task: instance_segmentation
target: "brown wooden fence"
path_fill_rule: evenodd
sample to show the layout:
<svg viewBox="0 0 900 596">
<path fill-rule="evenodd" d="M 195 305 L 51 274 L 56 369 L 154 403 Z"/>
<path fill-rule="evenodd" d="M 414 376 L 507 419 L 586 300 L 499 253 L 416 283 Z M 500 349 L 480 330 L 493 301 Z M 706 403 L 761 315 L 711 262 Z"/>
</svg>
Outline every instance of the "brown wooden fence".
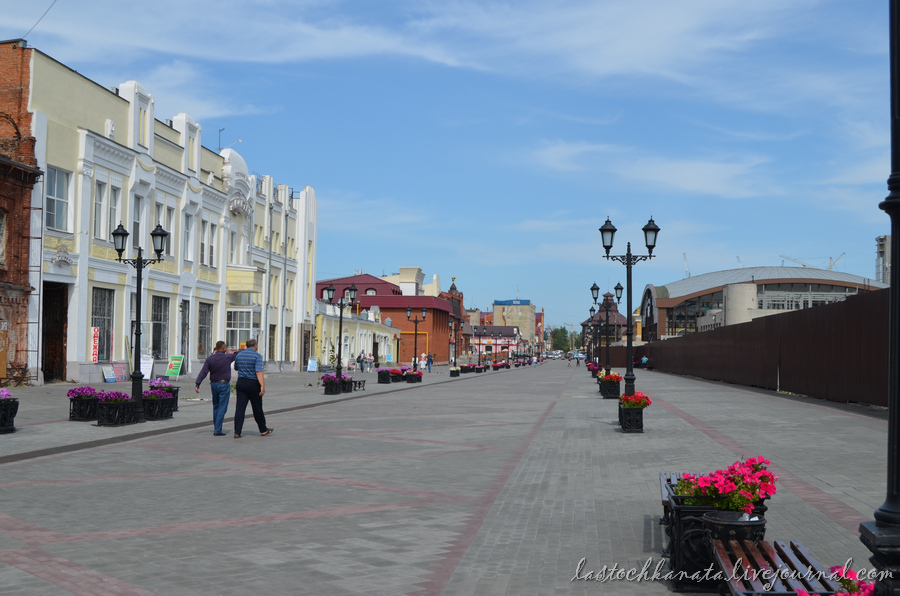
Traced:
<svg viewBox="0 0 900 596">
<path fill-rule="evenodd" d="M 636 360 L 647 354 L 656 370 L 743 385 L 783 391 L 841 403 L 856 402 L 887 407 L 889 290 L 885 289 L 850 297 L 844 302 L 760 318 L 750 322 L 637 346 L 634 350 Z M 612 367 L 625 367 L 625 347 L 614 346 L 611 355 Z M 601 356 L 605 362 L 605 346 Z"/>
</svg>

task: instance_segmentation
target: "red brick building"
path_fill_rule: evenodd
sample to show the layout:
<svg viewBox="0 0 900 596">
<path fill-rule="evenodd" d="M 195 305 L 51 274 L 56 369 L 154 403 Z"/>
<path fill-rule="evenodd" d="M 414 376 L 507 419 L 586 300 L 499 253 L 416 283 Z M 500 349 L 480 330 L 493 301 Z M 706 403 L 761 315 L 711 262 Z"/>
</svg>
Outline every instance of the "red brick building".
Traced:
<svg viewBox="0 0 900 596">
<path fill-rule="evenodd" d="M 27 87 L 29 79 L 29 57 L 22 44 L 5 44 L 0 47 L 0 64 L 5 65 L 0 71 L 0 378 L 18 377 L 22 379 L 29 375 L 29 330 L 37 334 L 37 324 L 29 325 L 29 302 L 35 290 L 31 285 L 29 264 L 32 239 L 39 250 L 40 238 L 31 238 L 31 200 L 33 188 L 43 173 L 37 166 L 35 155 L 35 138 L 31 135 L 31 116 L 27 109 Z M 36 348 L 30 365 L 32 373 L 36 373 Z M 31 337 L 31 344 L 37 346 L 38 337 Z"/>
<path fill-rule="evenodd" d="M 403 295 L 401 288 L 397 285 L 368 274 L 362 274 L 347 277 L 324 280 L 316 282 L 316 295 L 319 300 L 327 300 L 325 289 L 332 284 L 335 289 L 335 302 L 340 296 L 349 297 L 349 286 L 356 285 L 357 297 L 354 312 L 376 306 L 380 309 L 382 323 L 390 317 L 392 326 L 401 329 L 401 333 L 393 340 L 399 343 L 399 363 L 410 366 L 415 354 L 433 354 L 435 364 L 447 364 L 451 351 L 451 321 L 454 329 L 462 324 L 460 315 L 454 312 L 454 305 L 444 298 L 421 295 Z M 426 317 L 422 320 L 422 308 L 426 308 Z M 407 319 L 407 308 L 411 308 L 411 317 Z M 417 328 L 413 321 L 416 317 L 420 321 Z"/>
</svg>

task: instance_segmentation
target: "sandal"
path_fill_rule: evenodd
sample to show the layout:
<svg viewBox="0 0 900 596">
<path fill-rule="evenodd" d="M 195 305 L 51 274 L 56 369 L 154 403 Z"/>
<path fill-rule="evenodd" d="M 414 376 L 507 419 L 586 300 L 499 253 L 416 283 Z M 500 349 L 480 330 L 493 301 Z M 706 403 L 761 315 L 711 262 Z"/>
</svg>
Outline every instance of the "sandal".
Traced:
<svg viewBox="0 0 900 596">
<path fill-rule="evenodd" d="M 272 428 L 267 428 L 267 430 L 261 433 L 261 436 L 265 436 L 270 435 L 274 432 L 274 429 Z"/>
</svg>

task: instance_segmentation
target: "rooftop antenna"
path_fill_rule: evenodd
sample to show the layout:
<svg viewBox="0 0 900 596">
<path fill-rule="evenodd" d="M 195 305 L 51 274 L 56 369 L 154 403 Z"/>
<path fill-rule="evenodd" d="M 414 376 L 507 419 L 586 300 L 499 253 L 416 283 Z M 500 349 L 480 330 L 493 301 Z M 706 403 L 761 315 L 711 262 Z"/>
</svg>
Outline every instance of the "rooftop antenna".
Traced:
<svg viewBox="0 0 900 596">
<path fill-rule="evenodd" d="M 736 257 L 739 268 L 743 268 L 743 266 L 741 260 L 739 256 Z"/>
</svg>

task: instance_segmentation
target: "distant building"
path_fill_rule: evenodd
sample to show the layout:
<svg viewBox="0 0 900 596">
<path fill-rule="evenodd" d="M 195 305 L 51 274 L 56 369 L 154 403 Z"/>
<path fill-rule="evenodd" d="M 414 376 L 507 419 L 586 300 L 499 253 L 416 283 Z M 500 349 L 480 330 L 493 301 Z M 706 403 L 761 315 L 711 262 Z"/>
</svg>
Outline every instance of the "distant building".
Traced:
<svg viewBox="0 0 900 596">
<path fill-rule="evenodd" d="M 890 286 L 891 254 L 891 235 L 876 237 L 876 281 Z"/>
<path fill-rule="evenodd" d="M 521 336 L 531 343 L 538 338 L 536 334 L 536 308 L 529 300 L 514 299 L 516 300 L 494 300 L 493 305 L 493 325 L 498 326 L 513 326 L 518 328 Z"/>
<path fill-rule="evenodd" d="M 746 322 L 761 317 L 845 300 L 848 295 L 889 287 L 883 283 L 850 274 L 807 267 L 750 267 L 702 274 L 660 286 L 647 285 L 641 297 L 640 313 L 643 323 L 642 335 L 635 338 L 650 341 Z"/>
</svg>

